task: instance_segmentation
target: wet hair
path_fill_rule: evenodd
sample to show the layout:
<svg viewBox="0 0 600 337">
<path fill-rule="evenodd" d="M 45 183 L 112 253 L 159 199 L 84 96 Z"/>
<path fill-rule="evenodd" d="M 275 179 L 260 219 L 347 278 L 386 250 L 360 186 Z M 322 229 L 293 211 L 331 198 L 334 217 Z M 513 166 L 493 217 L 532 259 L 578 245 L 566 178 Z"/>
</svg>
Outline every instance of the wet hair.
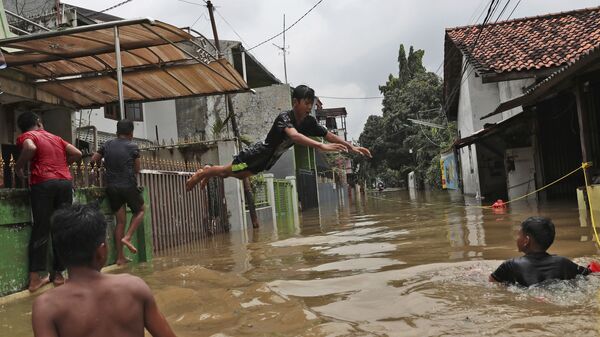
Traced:
<svg viewBox="0 0 600 337">
<path fill-rule="evenodd" d="M 292 99 L 296 99 L 298 100 L 305 99 L 314 100 L 315 98 L 315 93 L 313 89 L 305 85 L 300 85 L 295 88 L 294 89 L 292 95 Z"/>
<path fill-rule="evenodd" d="M 74 204 L 60 209 L 55 212 L 52 218 L 51 225 L 52 243 L 57 254 L 62 263 L 67 267 L 76 266 L 88 266 L 92 263 L 96 249 L 105 242 L 107 225 L 104 217 L 96 204 L 90 204 L 86 205 L 78 204 Z"/>
<path fill-rule="evenodd" d="M 129 135 L 133 134 L 134 128 L 134 123 L 130 120 L 126 119 L 122 119 L 117 122 L 117 135 Z"/>
<path fill-rule="evenodd" d="M 21 114 L 20 114 L 17 120 L 17 123 L 19 128 L 22 132 L 26 132 L 35 127 L 40 120 L 40 116 L 33 112 L 25 112 Z"/>
<path fill-rule="evenodd" d="M 547 250 L 552 244 L 554 240 L 555 236 L 555 226 L 550 219 L 543 217 L 533 216 L 535 217 L 530 217 L 521 223 L 521 229 L 524 234 L 528 235 L 535 240 L 541 249 Z"/>
</svg>

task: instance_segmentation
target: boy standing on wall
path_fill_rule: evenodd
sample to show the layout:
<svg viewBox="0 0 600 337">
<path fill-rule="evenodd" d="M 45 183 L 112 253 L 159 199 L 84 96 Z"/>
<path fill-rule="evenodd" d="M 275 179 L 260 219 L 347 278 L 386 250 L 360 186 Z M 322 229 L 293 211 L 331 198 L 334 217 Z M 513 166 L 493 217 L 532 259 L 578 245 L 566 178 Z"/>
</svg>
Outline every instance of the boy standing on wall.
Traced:
<svg viewBox="0 0 600 337">
<path fill-rule="evenodd" d="M 106 193 L 112 210 L 116 216 L 115 240 L 117 251 L 117 264 L 122 265 L 128 262 L 124 255 L 123 244 L 132 252 L 137 254 L 137 250 L 131 242 L 131 238 L 142 221 L 144 216 L 144 201 L 137 183 L 136 174 L 142 169 L 138 145 L 132 141 L 133 137 L 134 125 L 132 121 L 124 119 L 117 122 L 117 137 L 107 142 L 93 155 L 91 161 L 99 163 L 103 157 L 106 170 Z M 133 214 L 127 231 L 125 234 L 126 212 L 126 204 L 130 207 Z"/>
<path fill-rule="evenodd" d="M 72 179 L 68 165 L 81 159 L 81 153 L 77 148 L 60 137 L 45 131 L 40 117 L 32 112 L 24 112 L 17 118 L 17 123 L 22 133 L 17 139 L 17 146 L 22 150 L 15 166 L 16 174 L 20 177 L 24 177 L 26 168 L 29 162 L 30 178 L 30 198 L 33 221 L 31 236 L 29 244 L 29 291 L 33 292 L 51 281 L 57 286 L 64 283 L 62 272 L 64 268 L 59 258 L 53 253 L 52 269 L 49 277 L 41 277 L 39 273 L 47 271 L 48 244 L 50 237 L 50 219 L 55 210 L 64 204 L 72 204 L 73 190 Z"/>
<path fill-rule="evenodd" d="M 135 337 L 143 337 L 145 328 L 153 337 L 174 337 L 175 335 L 164 317 L 160 312 L 150 289 L 142 279 L 128 274 L 111 275 L 101 273 L 101 269 L 107 262 L 106 224 L 103 214 L 93 206 L 85 205 L 74 205 L 56 212 L 52 220 L 52 230 L 53 244 L 60 257 L 68 269 L 69 279 L 65 285 L 42 294 L 33 302 L 32 317 L 34 337 L 130 336 Z"/>
</svg>

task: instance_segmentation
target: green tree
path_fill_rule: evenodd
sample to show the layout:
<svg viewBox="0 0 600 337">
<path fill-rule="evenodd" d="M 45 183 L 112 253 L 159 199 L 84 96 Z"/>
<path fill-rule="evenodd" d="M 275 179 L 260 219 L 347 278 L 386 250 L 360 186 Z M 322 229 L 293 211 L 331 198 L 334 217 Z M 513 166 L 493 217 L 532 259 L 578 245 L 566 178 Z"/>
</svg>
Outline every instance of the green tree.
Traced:
<svg viewBox="0 0 600 337">
<path fill-rule="evenodd" d="M 361 171 L 358 176 L 371 181 L 376 177 L 381 177 L 400 183 L 410 171 L 415 171 L 419 180 L 434 188 L 439 187 L 441 178 L 439 171 L 439 153 L 450 146 L 456 134 L 455 126 L 447 122 L 442 110 L 442 79 L 433 72 L 427 72 L 422 63 L 424 50 L 414 50 L 412 46 L 406 56 L 404 45 L 400 45 L 398 56 L 399 76 L 390 74 L 385 84 L 378 88 L 384 97 L 382 103 L 382 116 L 369 116 L 359 139 L 360 144 L 372 150 L 373 158 L 368 164 L 357 158 L 357 164 Z M 413 123 L 410 119 L 421 120 L 443 125 L 443 130 Z"/>
</svg>

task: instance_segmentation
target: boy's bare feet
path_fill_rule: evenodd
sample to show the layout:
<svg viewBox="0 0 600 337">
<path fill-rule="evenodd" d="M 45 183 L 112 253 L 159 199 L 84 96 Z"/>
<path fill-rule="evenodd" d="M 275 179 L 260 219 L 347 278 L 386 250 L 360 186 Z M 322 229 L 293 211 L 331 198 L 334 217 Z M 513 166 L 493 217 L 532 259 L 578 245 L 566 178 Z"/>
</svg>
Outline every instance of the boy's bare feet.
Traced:
<svg viewBox="0 0 600 337">
<path fill-rule="evenodd" d="M 56 272 L 52 281 L 52 282 L 56 288 L 57 287 L 63 285 L 65 282 L 65 280 L 61 272 Z"/>
<path fill-rule="evenodd" d="M 202 177 L 203 169 L 199 169 L 199 170 L 195 172 L 193 176 L 188 179 L 185 184 L 186 187 L 186 191 L 190 191 L 201 181 Z"/>
<path fill-rule="evenodd" d="M 35 273 L 30 273 L 30 280 L 29 284 L 28 289 L 30 292 L 34 292 L 50 282 L 49 276 L 48 276 L 41 278 L 37 272 Z"/>
<path fill-rule="evenodd" d="M 125 238 L 125 237 L 121 239 L 121 241 L 132 253 L 136 254 L 137 252 L 137 250 L 135 246 L 131 243 L 130 238 Z"/>
<path fill-rule="evenodd" d="M 120 258 L 116 260 L 116 264 L 120 266 L 124 265 L 132 261 L 124 257 L 122 258 Z"/>
</svg>

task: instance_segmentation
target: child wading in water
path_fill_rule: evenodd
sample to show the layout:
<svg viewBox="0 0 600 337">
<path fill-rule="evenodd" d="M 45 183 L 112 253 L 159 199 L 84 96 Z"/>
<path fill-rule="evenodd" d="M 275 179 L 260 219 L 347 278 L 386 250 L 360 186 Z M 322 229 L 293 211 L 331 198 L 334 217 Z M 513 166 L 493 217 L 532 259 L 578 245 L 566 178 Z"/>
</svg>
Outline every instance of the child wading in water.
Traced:
<svg viewBox="0 0 600 337">
<path fill-rule="evenodd" d="M 51 290 L 39 296 L 33 304 L 32 321 L 34 336 L 39 337 L 129 336 L 143 337 L 145 327 L 153 337 L 174 337 L 175 335 L 159 310 L 149 287 L 142 279 L 128 274 L 111 275 L 99 272 L 107 260 L 106 231 L 107 226 L 102 213 L 93 206 L 74 205 L 57 211 L 53 217 L 51 226 L 52 242 L 61 260 L 68 269 L 69 278 L 63 286 Z"/>
<path fill-rule="evenodd" d="M 508 260 L 502 263 L 489 277 L 489 282 L 498 282 L 518 284 L 524 286 L 528 286 L 548 280 L 556 279 L 561 280 L 573 279 L 578 275 L 587 275 L 591 272 L 589 268 L 577 265 L 566 257 L 551 255 L 546 252 L 553 242 L 555 237 L 555 226 L 549 219 L 542 217 L 530 217 L 524 221 L 521 225 L 516 242 L 519 251 L 524 253 L 524 256 Z"/>
<path fill-rule="evenodd" d="M 363 147 L 356 147 L 330 132 L 318 123 L 315 117 L 309 115 L 313 106 L 315 97 L 314 90 L 304 85 L 300 85 L 293 90 L 292 99 L 293 109 L 279 114 L 276 118 L 265 140 L 257 143 L 243 150 L 236 156 L 231 164 L 223 166 L 206 166 L 195 173 L 186 183 L 186 190 L 190 190 L 199 183 L 203 189 L 208 182 L 209 178 L 217 176 L 225 178 L 232 177 L 243 179 L 271 168 L 286 150 L 295 144 L 307 146 L 327 152 L 348 151 L 371 157 L 369 150 Z M 323 137 L 329 144 L 321 143 L 310 138 L 310 136 Z"/>
</svg>

